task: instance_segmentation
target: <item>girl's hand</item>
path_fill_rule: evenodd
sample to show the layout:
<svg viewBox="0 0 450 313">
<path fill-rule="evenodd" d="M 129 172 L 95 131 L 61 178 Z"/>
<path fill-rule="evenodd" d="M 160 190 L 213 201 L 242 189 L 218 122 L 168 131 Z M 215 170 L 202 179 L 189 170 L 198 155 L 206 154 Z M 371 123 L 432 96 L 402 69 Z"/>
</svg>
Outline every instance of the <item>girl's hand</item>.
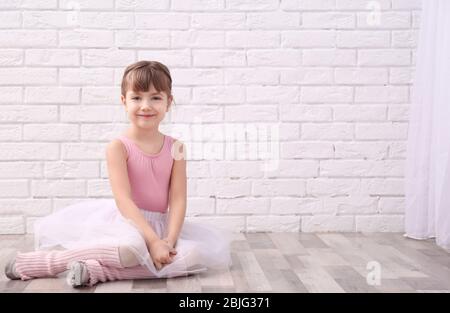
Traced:
<svg viewBox="0 0 450 313">
<path fill-rule="evenodd" d="M 154 263 L 157 270 L 159 270 L 164 266 L 162 265 L 170 263 L 173 261 L 173 257 L 177 252 L 174 248 L 169 245 L 166 241 L 159 239 L 149 244 L 149 251 Z"/>
</svg>

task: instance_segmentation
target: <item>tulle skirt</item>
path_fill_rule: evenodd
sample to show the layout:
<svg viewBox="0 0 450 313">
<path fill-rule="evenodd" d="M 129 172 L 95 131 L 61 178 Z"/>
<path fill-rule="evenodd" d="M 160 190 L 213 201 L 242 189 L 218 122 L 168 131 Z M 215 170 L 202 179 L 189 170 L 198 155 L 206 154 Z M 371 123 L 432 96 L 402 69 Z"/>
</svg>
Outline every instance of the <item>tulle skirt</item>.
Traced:
<svg viewBox="0 0 450 313">
<path fill-rule="evenodd" d="M 95 199 L 74 204 L 63 208 L 37 221 L 34 226 L 35 250 L 43 250 L 59 248 L 68 249 L 88 248 L 99 245 L 116 246 L 126 246 L 133 252 L 140 264 L 144 266 L 157 277 L 170 277 L 181 276 L 200 272 L 210 269 L 221 269 L 225 270 L 232 265 L 230 251 L 231 233 L 223 229 L 218 229 L 211 226 L 185 220 L 175 247 L 177 253 L 173 259 L 172 263 L 166 264 L 159 270 L 156 269 L 150 255 L 145 241 L 140 231 L 132 221 L 123 217 L 116 205 L 114 199 Z M 160 238 L 164 238 L 169 214 L 165 213 L 147 211 L 140 209 L 144 216 L 152 228 Z"/>
</svg>

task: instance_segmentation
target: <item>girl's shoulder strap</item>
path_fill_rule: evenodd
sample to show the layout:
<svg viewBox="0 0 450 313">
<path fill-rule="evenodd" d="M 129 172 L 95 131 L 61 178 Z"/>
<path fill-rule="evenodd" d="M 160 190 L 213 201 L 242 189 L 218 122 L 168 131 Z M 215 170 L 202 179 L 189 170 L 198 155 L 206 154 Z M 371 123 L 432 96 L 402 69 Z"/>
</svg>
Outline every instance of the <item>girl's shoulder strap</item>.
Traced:
<svg viewBox="0 0 450 313">
<path fill-rule="evenodd" d="M 167 148 L 166 153 L 168 153 L 170 156 L 172 153 L 172 147 L 175 140 L 174 138 L 169 135 L 165 135 L 167 139 L 167 145 L 166 150 Z"/>
<path fill-rule="evenodd" d="M 175 140 L 172 136 L 168 135 L 164 135 L 167 137 L 169 145 L 169 147 L 170 149 L 172 145 Z"/>
<path fill-rule="evenodd" d="M 127 156 L 127 161 L 130 154 L 131 152 L 132 154 L 132 146 L 128 138 L 122 135 L 121 135 L 116 138 L 122 143 L 122 144 L 126 152 Z"/>
</svg>

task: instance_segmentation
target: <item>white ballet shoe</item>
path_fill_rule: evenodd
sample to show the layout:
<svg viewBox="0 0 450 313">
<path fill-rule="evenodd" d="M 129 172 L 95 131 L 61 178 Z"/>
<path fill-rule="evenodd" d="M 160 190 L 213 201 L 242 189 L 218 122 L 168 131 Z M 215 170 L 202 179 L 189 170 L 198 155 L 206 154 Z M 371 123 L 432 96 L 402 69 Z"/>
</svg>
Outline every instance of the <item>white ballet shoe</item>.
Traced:
<svg viewBox="0 0 450 313">
<path fill-rule="evenodd" d="M 6 265 L 4 270 L 5 274 L 6 277 L 12 280 L 17 280 L 21 278 L 19 274 L 16 272 L 15 263 L 16 259 L 15 258 L 11 258 Z"/>
<path fill-rule="evenodd" d="M 80 287 L 87 286 L 89 281 L 89 272 L 88 272 L 86 264 L 82 262 L 78 261 L 73 261 L 69 266 L 69 271 L 66 277 L 66 281 L 68 285 L 73 287 L 75 288 Z"/>
</svg>

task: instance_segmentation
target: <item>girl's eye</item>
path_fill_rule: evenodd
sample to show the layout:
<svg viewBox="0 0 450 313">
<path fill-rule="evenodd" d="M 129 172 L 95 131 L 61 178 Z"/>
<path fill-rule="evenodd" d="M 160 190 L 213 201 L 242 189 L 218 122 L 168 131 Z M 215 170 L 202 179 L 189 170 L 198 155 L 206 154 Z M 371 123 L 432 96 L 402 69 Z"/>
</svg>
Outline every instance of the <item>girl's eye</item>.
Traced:
<svg viewBox="0 0 450 313">
<path fill-rule="evenodd" d="M 157 100 L 161 99 L 158 97 L 154 97 L 154 99 L 159 99 Z"/>
</svg>

